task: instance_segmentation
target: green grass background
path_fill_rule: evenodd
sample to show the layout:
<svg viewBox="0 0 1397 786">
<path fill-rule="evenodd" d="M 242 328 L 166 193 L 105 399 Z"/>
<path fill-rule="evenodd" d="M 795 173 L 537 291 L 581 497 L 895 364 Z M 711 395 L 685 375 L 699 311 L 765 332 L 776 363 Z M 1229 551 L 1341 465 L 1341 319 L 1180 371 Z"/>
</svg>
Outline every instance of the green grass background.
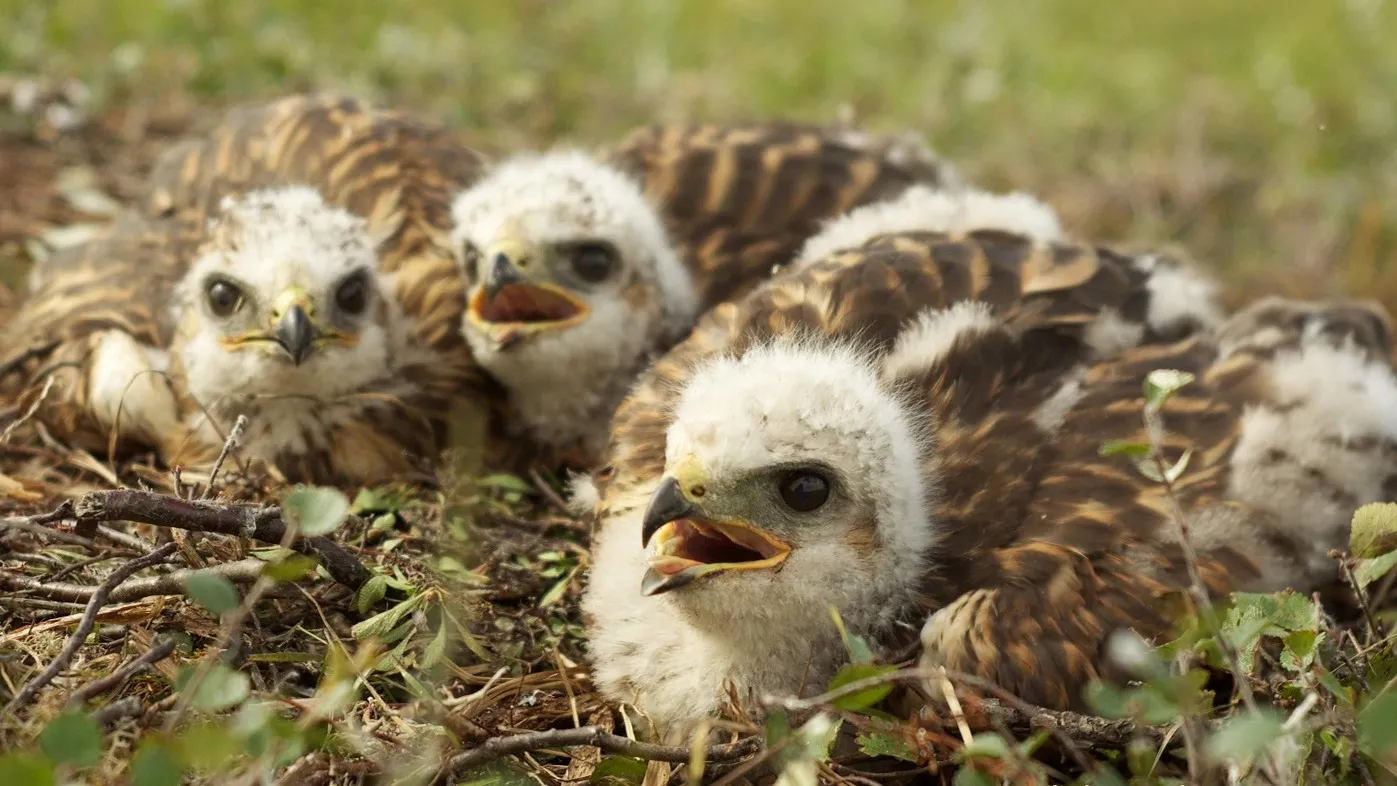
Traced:
<svg viewBox="0 0 1397 786">
<path fill-rule="evenodd" d="M 307 0 L 0 0 L 0 71 L 81 76 L 109 103 L 178 94 L 209 103 L 260 98 L 312 87 L 330 87 L 435 114 L 489 145 L 515 147 L 566 139 L 601 143 L 647 120 L 786 118 L 830 120 L 849 115 L 870 128 L 913 128 L 985 186 L 1031 190 L 1056 206 L 1074 233 L 1109 243 L 1178 243 L 1227 274 L 1243 297 L 1264 289 L 1316 295 L 1348 293 L 1376 296 L 1397 308 L 1397 8 L 1380 0 L 985 0 L 981 2 L 915 2 L 911 0 L 424 0 L 372 3 Z"/>
</svg>

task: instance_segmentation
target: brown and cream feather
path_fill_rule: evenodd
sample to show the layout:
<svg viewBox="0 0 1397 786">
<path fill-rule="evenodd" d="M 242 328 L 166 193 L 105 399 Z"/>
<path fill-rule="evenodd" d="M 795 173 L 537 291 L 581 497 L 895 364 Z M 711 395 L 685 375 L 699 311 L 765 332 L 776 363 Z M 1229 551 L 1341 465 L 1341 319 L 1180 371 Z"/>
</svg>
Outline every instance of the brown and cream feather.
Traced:
<svg viewBox="0 0 1397 786">
<path fill-rule="evenodd" d="M 160 159 L 137 206 L 95 241 L 45 262 L 7 340 L 7 356 L 56 342 L 49 356 L 27 364 L 29 372 L 46 370 L 55 360 L 76 375 L 52 393 L 43 418 L 62 425 L 63 437 L 103 449 L 117 436 L 122 447 L 155 447 L 172 460 L 197 461 L 211 450 L 205 438 L 114 428 L 107 412 L 93 410 L 88 379 L 96 342 L 113 333 L 127 336 L 144 350 L 162 357 L 176 336 L 178 316 L 170 312 L 173 291 L 199 253 L 217 244 L 208 229 L 221 218 L 224 198 L 284 188 L 310 187 L 327 203 L 362 218 L 377 248 L 378 272 L 391 277 L 393 301 L 408 321 L 414 346 L 426 349 L 424 358 L 401 369 L 413 392 L 391 417 L 385 409 L 368 410 L 359 422 L 340 424 L 311 440 L 290 440 L 317 447 L 265 457 L 290 477 L 336 481 L 396 474 L 430 462 L 443 437 L 449 406 L 463 392 L 482 382 L 458 329 L 465 296 L 448 244 L 450 195 L 476 178 L 483 159 L 433 122 L 334 95 L 309 95 L 235 108 L 209 134 L 177 144 Z M 174 392 L 187 400 L 173 363 Z M 25 382 L 33 392 L 43 383 L 31 373 Z M 184 400 L 182 411 L 197 405 Z"/>
<path fill-rule="evenodd" d="M 738 303 L 719 306 L 646 374 L 615 416 L 608 462 L 591 484 L 599 528 L 586 600 L 595 678 L 609 699 L 633 704 L 667 731 L 718 712 L 728 682 L 740 699 L 822 690 L 844 655 L 826 607 L 888 655 L 921 638 L 922 660 L 982 676 L 1043 707 L 1081 708 L 1084 685 L 1096 677 L 1119 677 L 1105 646 L 1112 632 L 1126 627 L 1156 641 L 1172 629 L 1167 596 L 1190 586 L 1172 511 L 1181 504 L 1208 592 L 1309 586 L 1326 581 L 1352 507 L 1393 493 L 1397 395 L 1386 316 L 1366 306 L 1264 302 L 1218 326 L 1207 303 L 1190 321 L 1159 283 L 1179 271 L 1168 263 L 1075 244 L 1031 242 L 1004 232 L 887 235 L 780 275 Z M 698 508 L 748 512 L 751 525 L 772 525 L 798 545 L 776 569 L 719 571 L 653 597 L 641 595 L 641 575 L 653 558 L 642 545 L 641 521 L 651 519 L 663 478 L 695 477 L 694 456 L 708 456 Z M 768 454 L 793 462 L 833 463 L 855 510 L 914 498 L 916 516 L 822 521 L 820 530 L 791 529 L 764 496 L 724 473 Z M 1172 491 L 1141 472 L 1130 457 L 1099 454 L 1109 440 L 1145 440 L 1143 382 L 1160 367 L 1190 372 L 1197 377 L 1163 406 L 1161 443 L 1167 462 L 1193 451 Z M 920 457 L 900 475 L 864 476 L 880 463 L 856 446 L 883 427 L 818 411 L 831 390 L 857 390 L 863 376 L 877 389 L 872 413 L 896 411 Z M 1160 330 L 1159 309 L 1173 313 L 1172 328 Z M 744 488 L 746 497 L 725 498 L 724 488 Z"/>
</svg>

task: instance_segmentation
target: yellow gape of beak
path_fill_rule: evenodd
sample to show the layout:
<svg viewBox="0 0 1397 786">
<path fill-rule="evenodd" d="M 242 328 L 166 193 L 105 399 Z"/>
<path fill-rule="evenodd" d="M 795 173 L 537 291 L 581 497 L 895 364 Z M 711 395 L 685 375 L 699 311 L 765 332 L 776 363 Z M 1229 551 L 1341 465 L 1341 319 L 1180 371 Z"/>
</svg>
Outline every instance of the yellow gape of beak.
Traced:
<svg viewBox="0 0 1397 786">
<path fill-rule="evenodd" d="M 292 285 L 274 299 L 270 314 L 272 323 L 270 333 L 278 344 L 288 353 L 296 365 L 303 363 L 313 352 L 318 333 L 313 321 L 315 306 L 313 299 L 302 287 Z"/>
<path fill-rule="evenodd" d="M 662 479 L 644 515 L 642 525 L 642 545 L 650 549 L 649 567 L 641 582 L 641 595 L 650 596 L 674 590 L 707 575 L 722 572 L 776 568 L 789 556 L 792 547 L 751 523 L 735 519 L 710 516 L 702 507 L 701 500 L 705 493 L 702 470 L 690 462 L 683 462 Z"/>
<path fill-rule="evenodd" d="M 511 234 L 507 234 L 489 246 L 480 260 L 480 284 L 469 300 L 467 318 L 474 327 L 492 338 L 497 348 L 503 350 L 539 332 L 564 328 L 577 324 L 587 317 L 588 306 L 573 293 L 547 279 L 543 258 L 545 251 Z"/>
</svg>

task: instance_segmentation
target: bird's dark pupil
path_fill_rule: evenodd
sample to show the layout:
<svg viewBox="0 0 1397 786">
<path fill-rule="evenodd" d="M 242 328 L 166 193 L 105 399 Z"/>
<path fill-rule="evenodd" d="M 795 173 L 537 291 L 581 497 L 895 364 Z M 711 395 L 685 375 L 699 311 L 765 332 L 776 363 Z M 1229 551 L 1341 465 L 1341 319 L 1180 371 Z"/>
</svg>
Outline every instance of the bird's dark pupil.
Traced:
<svg viewBox="0 0 1397 786">
<path fill-rule="evenodd" d="M 210 285 L 209 292 L 210 303 L 219 314 L 227 314 L 235 308 L 239 301 L 239 292 L 235 287 L 225 282 L 219 281 Z"/>
<path fill-rule="evenodd" d="M 584 247 L 577 252 L 574 263 L 574 268 L 581 277 L 590 282 L 596 282 L 605 278 L 610 273 L 611 261 L 610 255 L 604 248 L 590 247 Z"/>
<path fill-rule="evenodd" d="M 783 500 L 793 509 L 799 512 L 808 512 L 819 508 L 828 499 L 828 484 L 825 479 L 813 473 L 799 472 L 788 476 L 781 488 Z"/>
<path fill-rule="evenodd" d="M 348 312 L 359 312 L 364 306 L 364 286 L 361 279 L 353 279 L 341 287 L 338 295 L 339 307 Z"/>
</svg>

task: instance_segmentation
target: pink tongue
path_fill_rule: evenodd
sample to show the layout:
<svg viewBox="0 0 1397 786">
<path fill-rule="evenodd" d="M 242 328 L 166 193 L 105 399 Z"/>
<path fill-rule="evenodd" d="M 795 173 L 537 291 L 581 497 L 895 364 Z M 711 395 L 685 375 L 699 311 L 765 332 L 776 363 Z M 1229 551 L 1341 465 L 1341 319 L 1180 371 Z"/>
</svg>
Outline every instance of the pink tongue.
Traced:
<svg viewBox="0 0 1397 786">
<path fill-rule="evenodd" d="M 548 291 L 526 285 L 508 285 L 499 292 L 492 301 L 482 304 L 480 311 L 482 317 L 487 321 L 499 323 L 519 322 L 523 323 L 556 321 L 568 318 L 577 312 L 575 307 L 564 298 Z"/>
</svg>

